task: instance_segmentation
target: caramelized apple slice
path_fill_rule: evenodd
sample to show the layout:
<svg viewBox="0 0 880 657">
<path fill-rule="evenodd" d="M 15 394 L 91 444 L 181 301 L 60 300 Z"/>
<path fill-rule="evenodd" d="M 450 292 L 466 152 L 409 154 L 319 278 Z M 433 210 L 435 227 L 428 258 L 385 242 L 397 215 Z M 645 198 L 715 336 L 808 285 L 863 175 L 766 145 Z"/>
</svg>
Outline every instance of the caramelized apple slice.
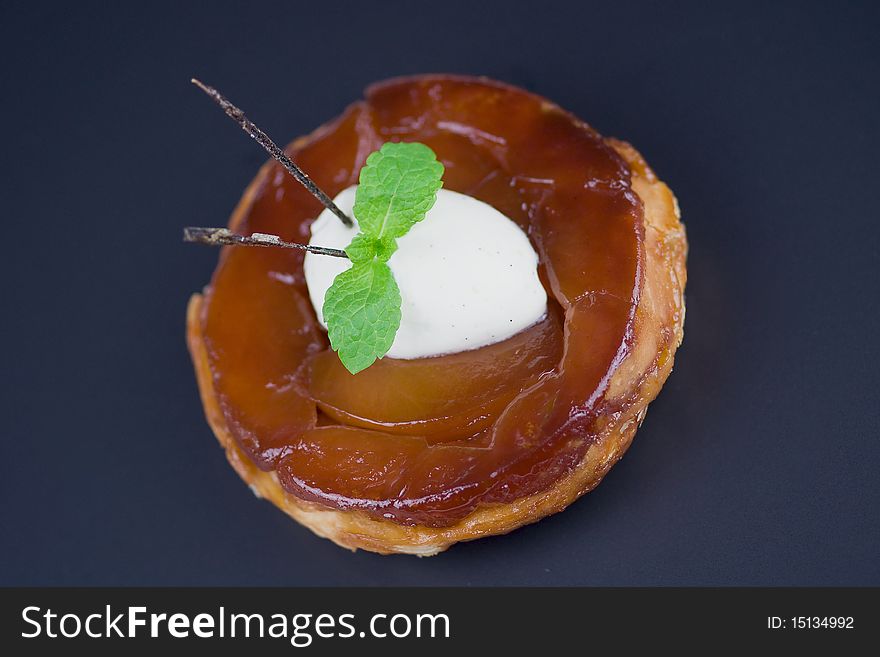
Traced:
<svg viewBox="0 0 880 657">
<path fill-rule="evenodd" d="M 214 365 L 215 383 L 229 426 L 254 462 L 268 470 L 288 451 L 290 440 L 315 425 L 316 413 L 314 404 L 294 386 L 291 366 L 326 346 L 326 339 L 321 335 L 309 302 L 294 288 L 285 272 L 291 269 L 288 255 L 277 249 L 268 258 L 255 253 L 264 249 L 239 248 L 228 251 L 223 266 L 228 275 L 234 277 L 243 288 L 218 286 L 211 291 L 205 314 L 206 343 Z M 245 293 L 246 289 L 259 289 L 259 294 Z"/>
<path fill-rule="evenodd" d="M 505 341 L 475 350 L 437 357 L 408 360 L 385 358 L 354 376 L 345 369 L 334 352 L 327 350 L 312 357 L 307 366 L 308 390 L 322 411 L 342 424 L 384 431 L 390 434 L 424 436 L 432 443 L 468 437 L 489 426 L 517 394 L 534 384 L 542 374 L 552 371 L 562 356 L 562 327 L 558 312 L 553 310 L 543 320 Z"/>
<path fill-rule="evenodd" d="M 576 302 L 568 312 L 567 321 L 574 330 L 588 332 L 594 337 L 566 353 L 559 373 L 544 378 L 511 402 L 482 442 L 457 441 L 438 445 L 423 437 L 405 436 L 348 427 L 328 426 L 306 431 L 276 468 L 283 486 L 305 499 L 342 508 L 357 508 L 405 522 L 433 526 L 442 525 L 473 508 L 475 500 L 502 501 L 534 492 L 554 482 L 583 455 L 602 420 L 601 396 L 625 346 L 618 329 L 628 323 L 632 306 L 606 294 Z M 583 398 L 584 389 L 595 391 L 592 397 Z"/>
</svg>

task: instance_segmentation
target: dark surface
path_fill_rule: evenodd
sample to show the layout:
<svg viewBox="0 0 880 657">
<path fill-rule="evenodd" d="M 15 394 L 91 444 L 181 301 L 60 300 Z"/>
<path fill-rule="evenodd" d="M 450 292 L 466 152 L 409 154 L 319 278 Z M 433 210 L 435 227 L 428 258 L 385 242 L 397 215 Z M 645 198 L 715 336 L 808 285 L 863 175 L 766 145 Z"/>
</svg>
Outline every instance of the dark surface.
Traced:
<svg viewBox="0 0 880 657">
<path fill-rule="evenodd" d="M 772 585 L 880 584 L 880 505 L 877 378 L 878 258 L 877 171 L 880 47 L 877 3 L 756 3 L 709 9 L 702 3 L 503 3 L 360 3 L 353 9 L 246 3 L 112 9 L 112 4 L 43 6 L 4 3 L 0 13 L 3 147 L 4 285 L 0 538 L 0 584 L 441 584 Z M 437 71 L 487 74 L 541 93 L 586 119 L 600 131 L 632 141 L 679 197 L 691 244 L 686 335 L 674 372 L 628 454 L 599 488 L 563 513 L 509 535 L 462 545 L 432 560 L 350 553 L 316 537 L 252 495 L 228 466 L 203 417 L 184 340 L 184 304 L 210 278 L 217 252 L 180 242 L 183 225 L 222 225 L 265 156 L 188 81 L 193 74 L 218 87 L 279 141 L 287 141 L 339 113 L 371 81 L 399 74 Z"/>
</svg>

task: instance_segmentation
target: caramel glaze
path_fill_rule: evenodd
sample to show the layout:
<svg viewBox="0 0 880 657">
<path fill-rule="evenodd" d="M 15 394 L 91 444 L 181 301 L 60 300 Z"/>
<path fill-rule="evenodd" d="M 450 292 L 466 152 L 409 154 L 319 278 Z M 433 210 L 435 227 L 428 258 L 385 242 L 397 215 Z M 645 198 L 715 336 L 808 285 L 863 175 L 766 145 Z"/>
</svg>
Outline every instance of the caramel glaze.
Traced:
<svg viewBox="0 0 880 657">
<path fill-rule="evenodd" d="M 643 275 L 643 204 L 630 187 L 631 171 L 615 150 L 587 125 L 539 97 L 511 87 L 474 78 L 431 76 L 393 80 L 367 89 L 366 99 L 349 107 L 342 116 L 289 147 L 288 153 L 331 196 L 354 183 L 367 155 L 386 141 L 420 141 L 430 146 L 445 165 L 444 186 L 491 204 L 526 230 L 540 257 L 541 276 L 552 302 L 545 320 L 503 343 L 463 353 L 412 361 L 386 359 L 354 378 L 341 369 L 309 304 L 299 253 L 286 250 L 226 248 L 206 294 L 201 321 L 215 387 L 227 425 L 245 454 L 263 471 L 275 470 L 283 489 L 301 499 L 338 509 L 355 509 L 400 523 L 441 527 L 451 525 L 479 506 L 503 503 L 544 490 L 568 473 L 626 401 L 606 396 L 610 379 L 630 350 Z M 316 199 L 273 164 L 232 228 L 244 234 L 266 231 L 293 241 L 308 241 L 310 223 L 322 210 Z"/>
</svg>

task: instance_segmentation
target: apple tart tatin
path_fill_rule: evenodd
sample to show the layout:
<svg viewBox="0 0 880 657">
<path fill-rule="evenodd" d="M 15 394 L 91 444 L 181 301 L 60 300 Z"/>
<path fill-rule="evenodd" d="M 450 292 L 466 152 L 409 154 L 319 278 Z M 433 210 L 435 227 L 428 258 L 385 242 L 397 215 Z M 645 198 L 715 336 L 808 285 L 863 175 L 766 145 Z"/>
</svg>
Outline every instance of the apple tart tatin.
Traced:
<svg viewBox="0 0 880 657">
<path fill-rule="evenodd" d="M 188 314 L 188 340 L 207 417 L 235 469 L 252 489 L 319 534 L 343 546 L 385 553 L 435 554 L 460 541 L 506 532 L 560 510 L 596 485 L 622 455 L 670 371 L 683 332 L 686 240 L 674 196 L 629 144 L 601 137 L 592 128 L 547 100 L 514 87 L 479 78 L 423 76 L 378 83 L 335 120 L 289 146 L 285 152 L 331 197 L 356 182 L 366 156 L 388 141 L 415 141 L 428 145 L 444 165 L 443 188 L 473 196 L 499 210 L 525 230 L 539 257 L 539 274 L 548 296 L 548 312 L 540 322 L 502 342 L 450 355 L 407 360 L 386 358 L 351 376 L 332 350 L 309 302 L 301 251 L 226 247 L 208 288 L 191 299 Z M 322 205 L 273 161 L 262 167 L 233 214 L 228 228 L 240 234 L 267 233 L 295 242 L 308 242 L 311 222 L 321 213 Z"/>
</svg>

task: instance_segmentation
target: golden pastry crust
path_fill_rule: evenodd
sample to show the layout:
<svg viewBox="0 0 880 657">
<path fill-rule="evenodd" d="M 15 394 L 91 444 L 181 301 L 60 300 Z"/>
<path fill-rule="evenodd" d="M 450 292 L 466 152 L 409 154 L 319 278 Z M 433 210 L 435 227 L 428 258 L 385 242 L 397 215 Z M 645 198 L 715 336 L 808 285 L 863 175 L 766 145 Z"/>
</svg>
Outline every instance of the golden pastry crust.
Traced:
<svg viewBox="0 0 880 657">
<path fill-rule="evenodd" d="M 268 500 L 315 533 L 351 550 L 362 549 L 383 554 L 398 553 L 426 556 L 437 554 L 455 543 L 508 532 L 559 511 L 585 493 L 593 489 L 628 448 L 650 402 L 655 398 L 672 369 L 674 354 L 683 337 L 687 242 L 675 197 L 664 183 L 657 178 L 637 151 L 628 143 L 606 139 L 632 168 L 632 188 L 642 200 L 645 210 L 645 278 L 636 313 L 636 324 L 631 351 L 612 378 L 607 397 L 621 402 L 621 411 L 608 418 L 599 436 L 575 469 L 543 492 L 502 504 L 481 505 L 463 519 L 448 527 L 406 526 L 390 520 L 372 518 L 362 511 L 332 509 L 306 502 L 284 491 L 274 472 L 260 471 L 236 444 L 220 408 L 202 334 L 202 295 L 192 295 L 187 311 L 187 338 L 207 419 L 233 468 L 258 496 Z M 229 223 L 233 231 L 241 222 L 268 171 L 268 166 L 264 166 L 244 194 Z"/>
</svg>

